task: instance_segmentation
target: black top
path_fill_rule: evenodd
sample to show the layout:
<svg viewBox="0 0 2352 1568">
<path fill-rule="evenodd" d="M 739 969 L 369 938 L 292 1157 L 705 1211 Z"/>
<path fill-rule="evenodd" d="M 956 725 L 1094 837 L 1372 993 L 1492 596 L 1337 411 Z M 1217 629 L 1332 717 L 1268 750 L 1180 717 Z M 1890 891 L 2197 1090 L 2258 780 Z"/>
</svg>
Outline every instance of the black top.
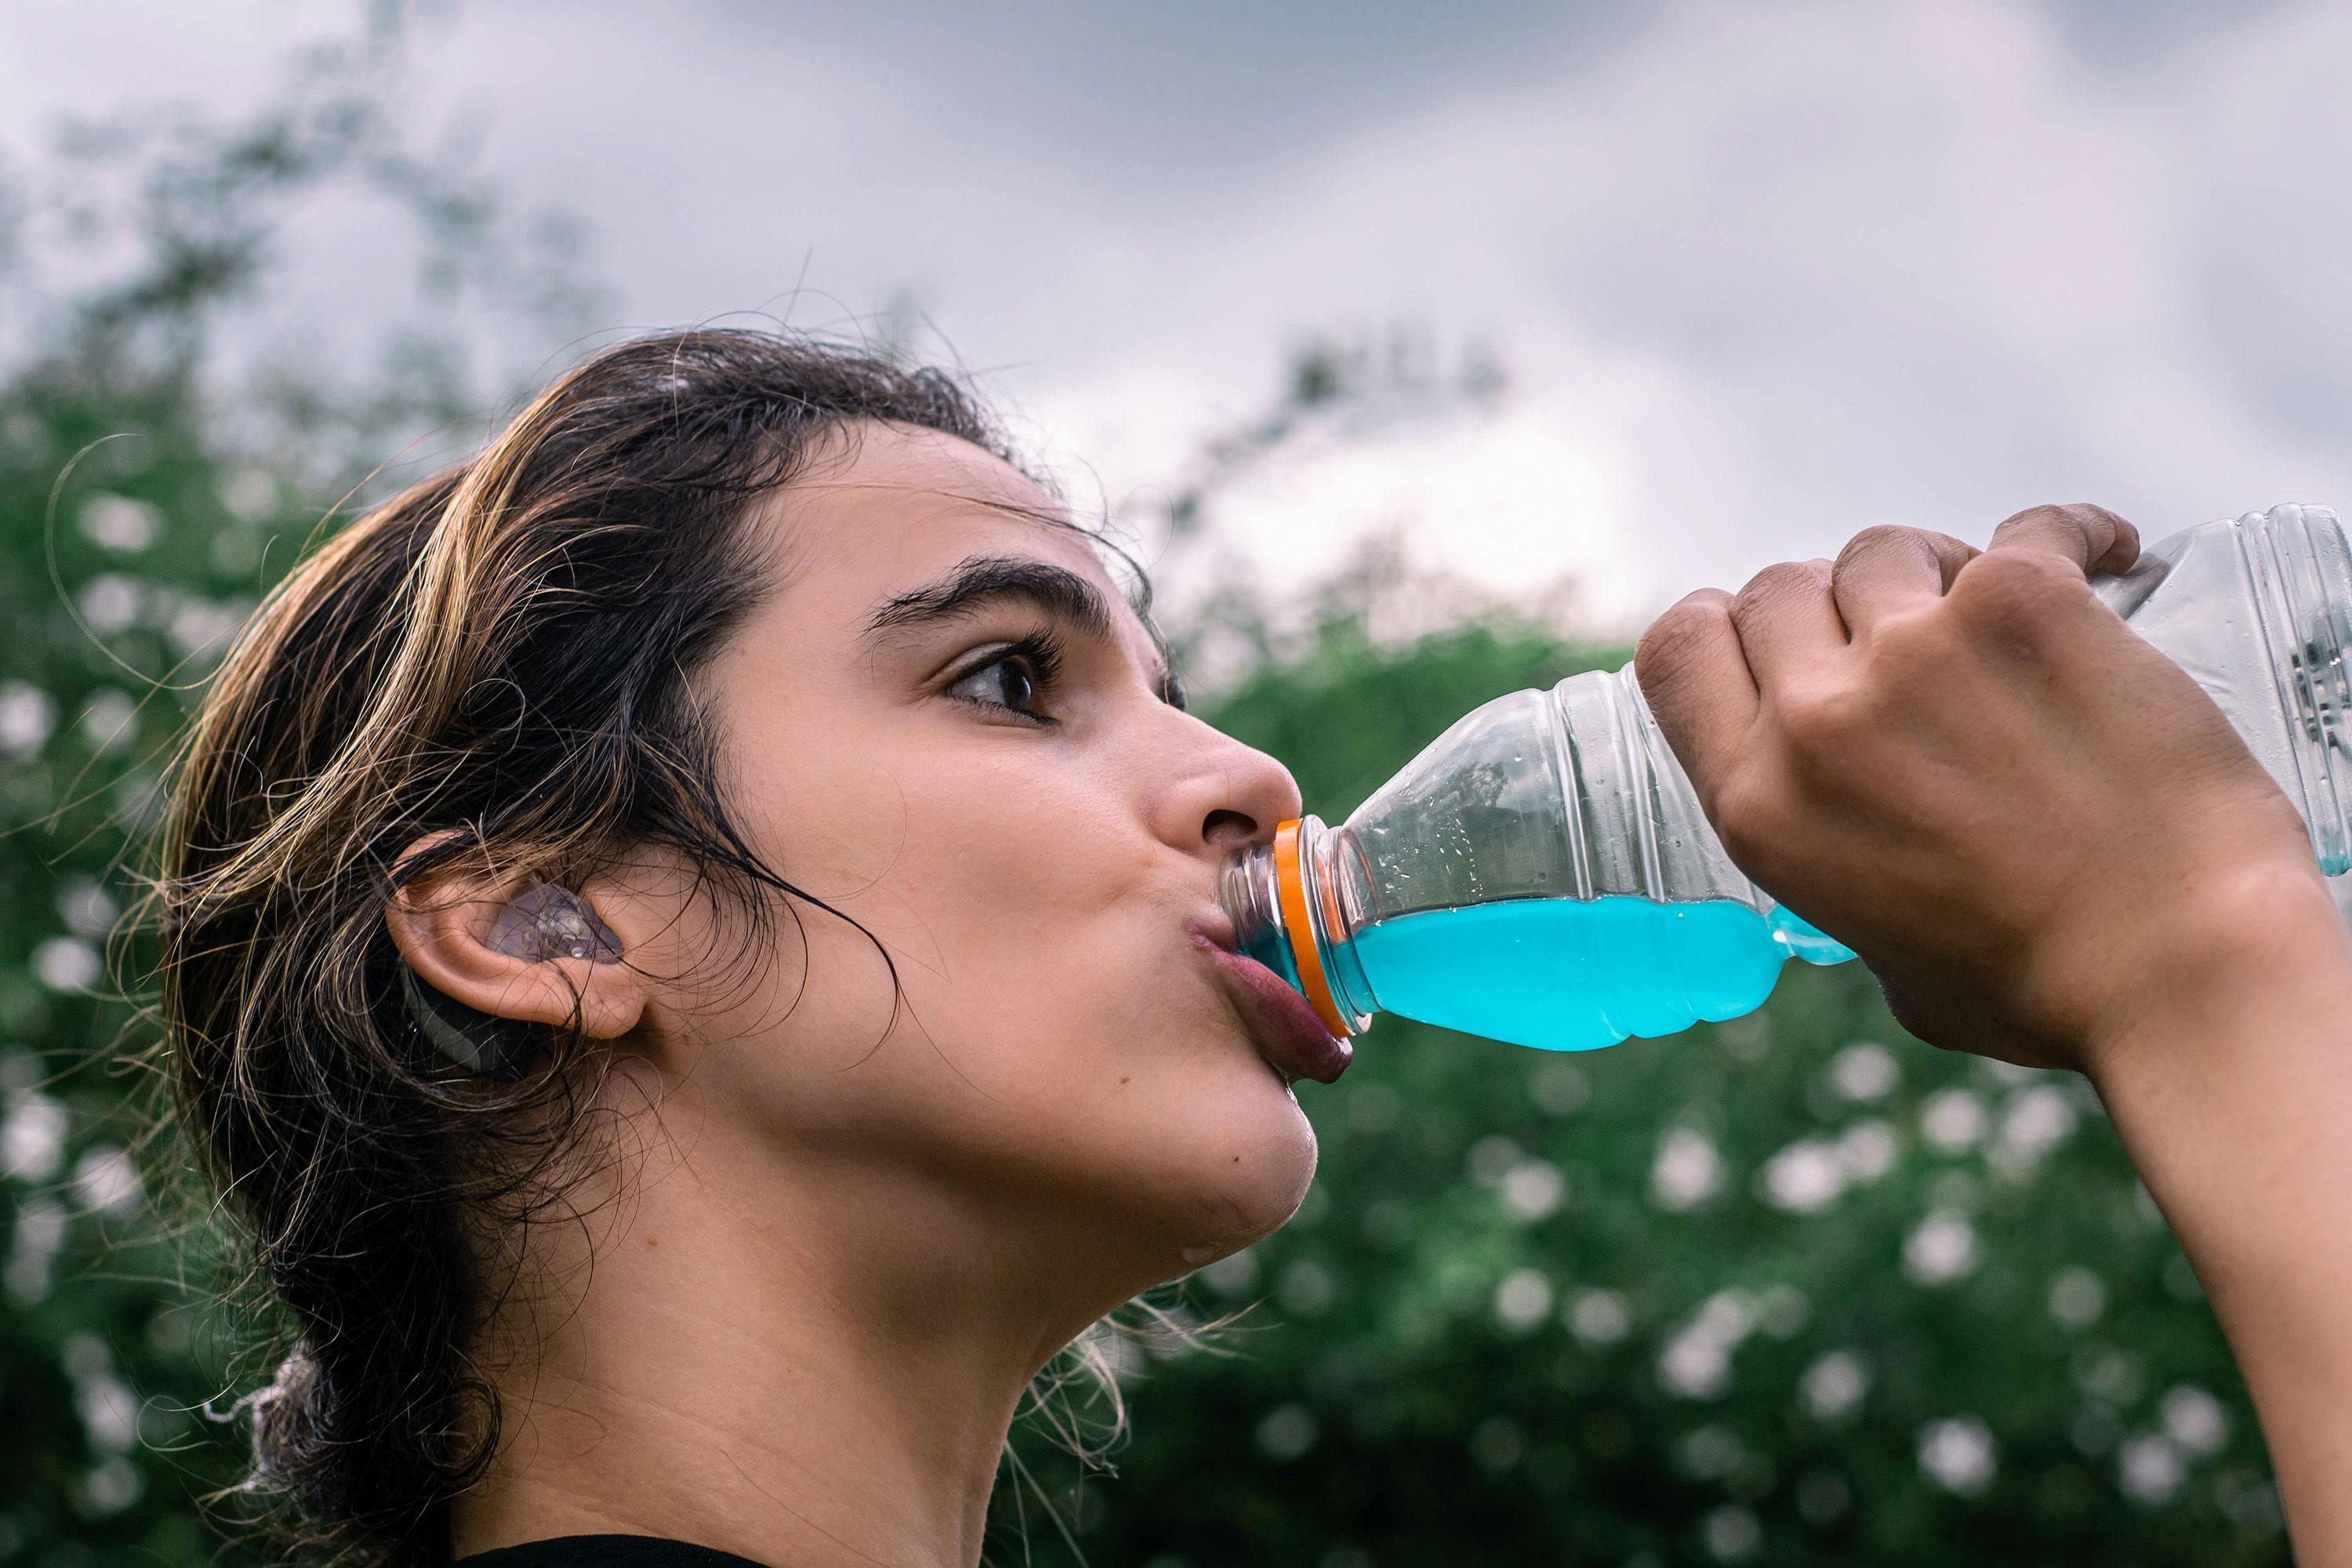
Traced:
<svg viewBox="0 0 2352 1568">
<path fill-rule="evenodd" d="M 671 1540 L 633 1535 L 571 1536 L 535 1542 L 476 1554 L 458 1560 L 453 1568 L 762 1568 L 761 1564 L 726 1552 Z"/>
</svg>

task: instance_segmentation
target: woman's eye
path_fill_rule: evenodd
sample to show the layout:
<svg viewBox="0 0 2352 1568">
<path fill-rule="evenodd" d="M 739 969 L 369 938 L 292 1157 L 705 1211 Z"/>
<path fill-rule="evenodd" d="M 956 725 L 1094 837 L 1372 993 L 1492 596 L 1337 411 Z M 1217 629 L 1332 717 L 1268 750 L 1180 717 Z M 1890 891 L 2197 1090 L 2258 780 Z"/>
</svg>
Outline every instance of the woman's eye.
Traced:
<svg viewBox="0 0 2352 1568">
<path fill-rule="evenodd" d="M 1039 681 L 1027 658 L 1010 654 L 998 658 L 959 679 L 947 689 L 950 696 L 992 707 L 1000 707 L 1034 718 L 1045 717 L 1034 710 L 1039 697 Z"/>
</svg>

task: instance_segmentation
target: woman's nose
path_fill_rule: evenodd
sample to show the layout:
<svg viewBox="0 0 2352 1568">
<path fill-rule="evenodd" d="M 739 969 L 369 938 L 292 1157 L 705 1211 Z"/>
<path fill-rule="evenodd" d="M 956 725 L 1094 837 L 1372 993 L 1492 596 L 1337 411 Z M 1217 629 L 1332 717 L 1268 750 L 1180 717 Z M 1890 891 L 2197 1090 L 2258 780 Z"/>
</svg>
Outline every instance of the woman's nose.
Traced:
<svg viewBox="0 0 2352 1568">
<path fill-rule="evenodd" d="M 1170 841 L 1188 849 L 1205 849 L 1220 857 L 1245 845 L 1268 839 L 1280 823 L 1301 815 L 1301 797 L 1297 783 L 1286 766 L 1268 754 L 1219 734 L 1214 750 L 1187 769 L 1163 805 L 1163 829 Z"/>
</svg>

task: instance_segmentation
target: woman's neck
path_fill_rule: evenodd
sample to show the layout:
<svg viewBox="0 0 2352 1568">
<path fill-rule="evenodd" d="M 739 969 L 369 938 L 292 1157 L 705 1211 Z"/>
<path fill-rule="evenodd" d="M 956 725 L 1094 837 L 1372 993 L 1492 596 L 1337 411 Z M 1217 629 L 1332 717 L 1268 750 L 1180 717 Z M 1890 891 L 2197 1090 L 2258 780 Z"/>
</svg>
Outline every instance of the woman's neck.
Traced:
<svg viewBox="0 0 2352 1568">
<path fill-rule="evenodd" d="M 508 1311 L 501 1331 L 525 1350 L 499 1378 L 505 1433 L 492 1472 L 453 1507 L 453 1541 L 458 1553 L 580 1532 L 668 1535 L 791 1567 L 966 1568 L 978 1561 L 994 1479 L 1014 1409 L 1036 1370 L 1103 1307 L 1055 1289 L 932 1190 L 883 1191 L 872 1171 L 777 1170 L 772 1160 L 734 1160 L 708 1139 L 679 1139 L 692 1161 L 639 1173 L 599 1224 L 543 1229 L 532 1246 L 564 1236 L 579 1257 L 533 1258 L 532 1277 L 562 1282 L 534 1312 Z"/>
</svg>

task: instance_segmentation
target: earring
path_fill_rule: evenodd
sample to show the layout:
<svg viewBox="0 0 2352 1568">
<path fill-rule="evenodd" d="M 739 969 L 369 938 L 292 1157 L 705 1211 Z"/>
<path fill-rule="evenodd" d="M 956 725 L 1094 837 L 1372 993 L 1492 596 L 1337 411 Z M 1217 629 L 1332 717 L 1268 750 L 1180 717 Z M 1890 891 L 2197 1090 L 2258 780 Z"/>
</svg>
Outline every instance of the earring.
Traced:
<svg viewBox="0 0 2352 1568">
<path fill-rule="evenodd" d="M 417 1031 L 442 1056 L 472 1072 L 501 1081 L 519 1081 L 544 1037 L 539 1025 L 484 1013 L 431 986 L 403 963 L 405 1005 Z M 549 882 L 533 881 L 501 910 L 486 939 L 487 945 L 507 955 L 539 963 L 565 956 L 604 963 L 617 962 L 623 951 L 617 937 L 578 895 Z"/>
</svg>

